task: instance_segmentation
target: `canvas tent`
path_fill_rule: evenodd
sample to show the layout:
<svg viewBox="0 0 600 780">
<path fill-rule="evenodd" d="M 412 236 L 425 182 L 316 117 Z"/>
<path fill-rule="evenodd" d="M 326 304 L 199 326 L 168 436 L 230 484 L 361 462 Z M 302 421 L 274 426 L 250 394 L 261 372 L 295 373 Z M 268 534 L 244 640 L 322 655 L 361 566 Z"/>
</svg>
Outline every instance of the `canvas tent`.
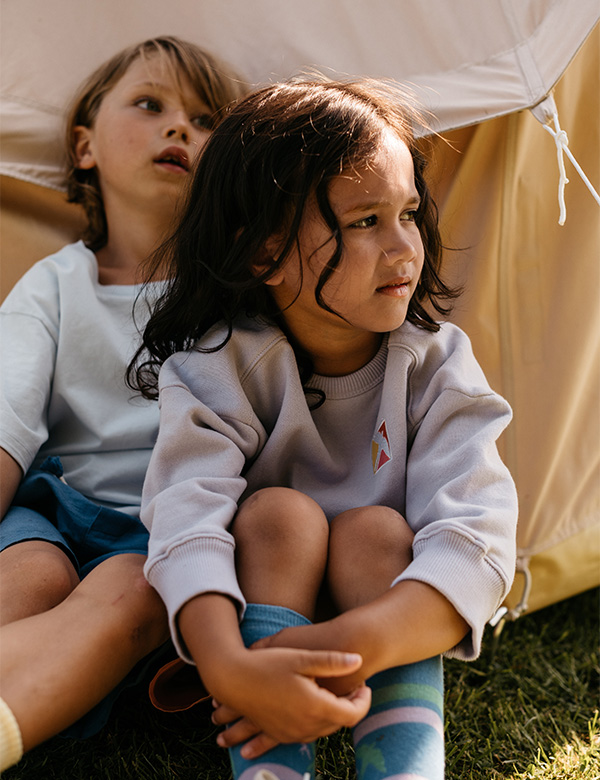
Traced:
<svg viewBox="0 0 600 780">
<path fill-rule="evenodd" d="M 515 476 L 520 496 L 518 577 L 507 603 L 513 614 L 542 607 L 600 583 L 600 344 L 599 276 L 600 210 L 594 196 L 567 159 L 566 223 L 559 226 L 560 148 L 542 126 L 543 121 L 567 144 L 596 192 L 599 187 L 599 60 L 598 0 L 368 0 L 169 0 L 18 0 L 2 0 L 1 33 L 0 173 L 2 177 L 2 295 L 30 263 L 69 241 L 82 220 L 76 208 L 65 205 L 61 192 L 61 118 L 70 95 L 85 75 L 121 47 L 157 34 L 173 34 L 193 40 L 233 63 L 254 84 L 270 82 L 313 67 L 329 75 L 369 75 L 407 82 L 435 118 L 435 181 L 445 244 L 462 249 L 445 253 L 446 273 L 465 287 L 452 318 L 470 334 L 478 357 L 495 388 L 511 401 L 516 418 L 501 441 L 501 453 Z"/>
</svg>

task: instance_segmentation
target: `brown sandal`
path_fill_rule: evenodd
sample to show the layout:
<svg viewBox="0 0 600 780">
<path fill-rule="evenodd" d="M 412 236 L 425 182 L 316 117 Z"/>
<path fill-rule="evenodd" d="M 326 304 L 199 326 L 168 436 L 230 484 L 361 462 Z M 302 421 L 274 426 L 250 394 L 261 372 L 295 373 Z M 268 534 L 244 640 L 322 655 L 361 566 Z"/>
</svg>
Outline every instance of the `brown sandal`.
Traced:
<svg viewBox="0 0 600 780">
<path fill-rule="evenodd" d="M 187 710 L 199 703 L 212 698 L 205 688 L 195 666 L 186 663 L 177 657 L 160 668 L 149 684 L 149 696 L 154 707 L 164 712 L 177 712 Z"/>
</svg>

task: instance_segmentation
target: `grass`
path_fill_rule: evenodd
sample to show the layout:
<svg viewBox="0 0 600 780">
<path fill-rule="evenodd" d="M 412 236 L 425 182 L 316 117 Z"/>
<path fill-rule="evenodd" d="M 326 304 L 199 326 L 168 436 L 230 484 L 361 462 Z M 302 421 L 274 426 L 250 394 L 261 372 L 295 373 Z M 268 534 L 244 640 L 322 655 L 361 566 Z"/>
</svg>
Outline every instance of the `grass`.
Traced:
<svg viewBox="0 0 600 780">
<path fill-rule="evenodd" d="M 481 656 L 475 663 L 446 662 L 446 712 L 447 780 L 600 780 L 600 680 L 599 676 L 600 592 L 595 589 L 506 625 L 495 652 L 491 634 L 487 634 Z M 123 694 L 107 726 L 97 736 L 81 742 L 56 738 L 30 752 L 17 766 L 2 775 L 5 780 L 230 780 L 227 757 L 215 744 L 215 733 L 203 704 L 186 714 L 167 715 L 153 711 L 143 690 Z M 318 760 L 318 780 L 354 780 L 353 751 L 346 734 L 342 733 L 321 741 Z"/>
</svg>

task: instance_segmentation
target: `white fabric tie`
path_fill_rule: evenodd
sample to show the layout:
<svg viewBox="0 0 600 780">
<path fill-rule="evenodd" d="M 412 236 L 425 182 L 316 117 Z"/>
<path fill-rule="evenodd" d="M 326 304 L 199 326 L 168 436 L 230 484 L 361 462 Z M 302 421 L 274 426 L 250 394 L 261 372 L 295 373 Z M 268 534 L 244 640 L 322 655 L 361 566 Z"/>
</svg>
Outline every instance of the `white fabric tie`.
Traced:
<svg viewBox="0 0 600 780">
<path fill-rule="evenodd" d="M 558 194 L 560 211 L 559 224 L 564 225 L 566 218 L 565 187 L 569 180 L 566 174 L 564 159 L 564 154 L 566 154 L 596 201 L 600 206 L 600 196 L 593 186 L 576 160 L 568 146 L 568 137 L 566 132 L 560 127 L 557 109 L 553 99 L 550 95 L 544 102 L 533 108 L 532 112 L 541 123 L 544 128 L 554 139 L 556 145 L 559 170 L 559 190 Z M 550 119 L 554 123 L 554 128 L 550 124 Z"/>
</svg>

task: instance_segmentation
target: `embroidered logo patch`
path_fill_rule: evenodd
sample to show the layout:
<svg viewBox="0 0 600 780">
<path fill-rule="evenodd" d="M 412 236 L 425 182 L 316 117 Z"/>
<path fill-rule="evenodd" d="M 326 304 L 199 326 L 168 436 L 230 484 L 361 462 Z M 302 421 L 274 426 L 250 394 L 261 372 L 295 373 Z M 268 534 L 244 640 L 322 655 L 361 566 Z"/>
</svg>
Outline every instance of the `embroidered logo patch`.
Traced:
<svg viewBox="0 0 600 780">
<path fill-rule="evenodd" d="M 392 454 L 385 421 L 384 419 L 380 424 L 372 440 L 372 455 L 373 471 L 375 475 L 381 468 L 384 465 L 392 459 Z"/>
</svg>

